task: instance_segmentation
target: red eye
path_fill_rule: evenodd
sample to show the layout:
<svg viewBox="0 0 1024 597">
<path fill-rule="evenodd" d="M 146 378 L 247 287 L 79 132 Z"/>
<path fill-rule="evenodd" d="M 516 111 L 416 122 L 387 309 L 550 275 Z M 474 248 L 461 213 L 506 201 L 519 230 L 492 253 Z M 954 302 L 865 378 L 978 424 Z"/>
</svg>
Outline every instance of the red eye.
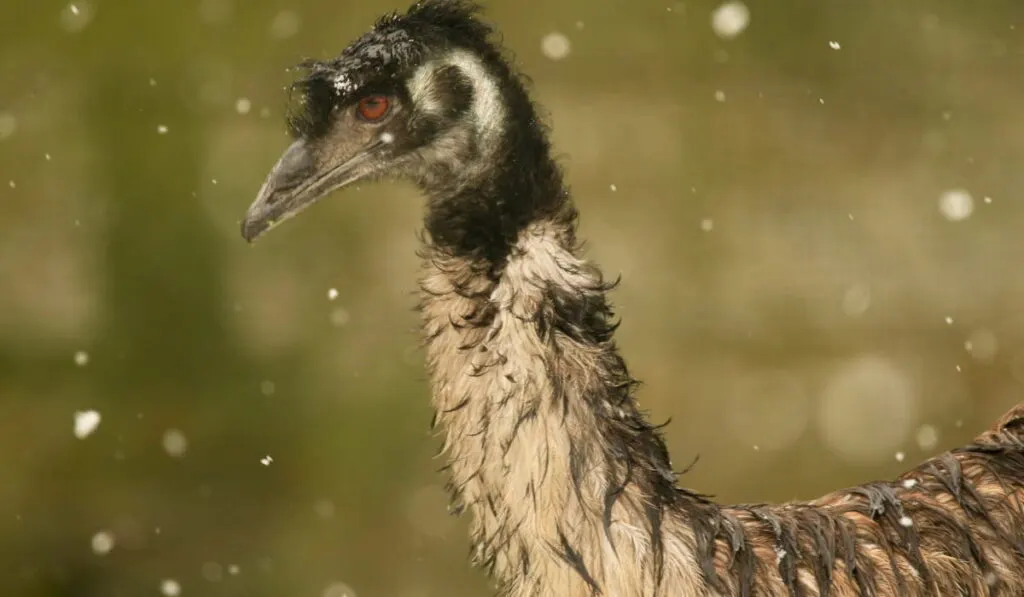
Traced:
<svg viewBox="0 0 1024 597">
<path fill-rule="evenodd" d="M 381 119 L 388 113 L 390 106 L 388 98 L 380 95 L 366 97 L 360 100 L 357 106 L 357 111 L 360 117 L 367 121 L 373 122 Z"/>
</svg>

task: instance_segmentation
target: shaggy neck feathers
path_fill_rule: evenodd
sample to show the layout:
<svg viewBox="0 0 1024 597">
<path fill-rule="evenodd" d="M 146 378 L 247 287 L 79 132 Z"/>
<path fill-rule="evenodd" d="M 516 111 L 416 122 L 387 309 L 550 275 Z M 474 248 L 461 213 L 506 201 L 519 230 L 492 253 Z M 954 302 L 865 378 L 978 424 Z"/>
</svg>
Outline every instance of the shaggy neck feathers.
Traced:
<svg viewBox="0 0 1024 597">
<path fill-rule="evenodd" d="M 548 595 L 632 595 L 657 586 L 665 572 L 666 552 L 677 565 L 671 576 L 692 587 L 699 587 L 698 570 L 679 568 L 694 548 L 680 518 L 669 518 L 683 498 L 704 504 L 699 498 L 676 490 L 667 450 L 656 429 L 639 413 L 632 395 L 635 384 L 612 339 L 616 325 L 604 293 L 610 288 L 597 268 L 578 256 L 575 211 L 550 152 L 546 135 L 520 82 L 501 66 L 491 65 L 492 86 L 476 80 L 472 87 L 477 107 L 489 88 L 499 92 L 503 109 L 499 127 L 477 116 L 474 124 L 488 128 L 492 145 L 478 149 L 485 168 L 468 161 L 449 179 L 424 185 L 429 197 L 422 308 L 437 421 L 443 428 L 453 504 L 470 512 L 476 562 L 495 575 L 506 595 L 521 597 Z"/>
<path fill-rule="evenodd" d="M 457 510 L 470 510 L 475 561 L 497 577 L 505 596 L 527 597 L 556 594 L 572 597 L 597 594 L 638 595 L 641 588 L 654 589 L 665 573 L 666 560 L 675 564 L 671 577 L 698 588 L 700 571 L 678 565 L 692 560 L 691 536 L 676 513 L 685 494 L 676 491 L 667 452 L 657 432 L 640 415 L 631 394 L 635 383 L 613 345 L 611 315 L 604 296 L 607 287 L 598 271 L 575 255 L 572 232 L 563 223 L 544 218 L 528 222 L 506 252 L 502 267 L 459 256 L 442 247 L 428 247 L 426 273 L 422 281 L 424 326 L 437 422 L 443 427 L 449 486 Z"/>
</svg>

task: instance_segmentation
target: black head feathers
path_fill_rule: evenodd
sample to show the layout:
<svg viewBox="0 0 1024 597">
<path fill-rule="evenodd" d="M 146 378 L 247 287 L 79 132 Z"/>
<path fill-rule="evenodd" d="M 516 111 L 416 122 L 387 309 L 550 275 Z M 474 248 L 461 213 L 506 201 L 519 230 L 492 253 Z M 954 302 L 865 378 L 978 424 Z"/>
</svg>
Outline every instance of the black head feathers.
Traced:
<svg viewBox="0 0 1024 597">
<path fill-rule="evenodd" d="M 301 189 L 306 204 L 357 179 L 404 178 L 420 186 L 428 198 L 425 226 L 434 246 L 499 269 L 525 227 L 539 219 L 555 220 L 568 231 L 576 218 L 558 166 L 551 157 L 547 132 L 527 91 L 527 84 L 493 36 L 494 28 L 478 18 L 480 6 L 468 0 L 420 0 L 403 14 L 388 14 L 331 60 L 307 60 L 300 65 L 302 75 L 291 88 L 300 93 L 289 123 L 297 148 L 279 161 L 282 172 L 313 164 L 291 180 L 275 174 L 281 197 L 290 193 L 298 180 L 309 184 Z M 383 97 L 394 109 L 388 121 L 369 127 L 361 118 L 357 102 Z M 262 202 L 254 212 L 248 233 L 251 239 L 262 233 L 273 209 Z M 337 178 L 342 171 L 355 177 L 332 186 L 309 174 L 318 167 L 317 173 Z"/>
<path fill-rule="evenodd" d="M 364 92 L 393 91 L 400 86 L 400 82 L 435 52 L 456 47 L 465 48 L 484 55 L 493 55 L 495 51 L 488 42 L 493 28 L 476 17 L 482 10 L 478 4 L 464 0 L 421 0 L 410 7 L 405 14 L 392 13 L 379 19 L 372 29 L 345 48 L 339 56 L 327 61 L 307 60 L 298 65 L 303 74 L 292 86 L 292 90 L 300 92 L 299 103 L 289 116 L 289 128 L 295 137 L 315 137 L 323 134 L 328 126 L 331 110 L 357 100 Z"/>
</svg>

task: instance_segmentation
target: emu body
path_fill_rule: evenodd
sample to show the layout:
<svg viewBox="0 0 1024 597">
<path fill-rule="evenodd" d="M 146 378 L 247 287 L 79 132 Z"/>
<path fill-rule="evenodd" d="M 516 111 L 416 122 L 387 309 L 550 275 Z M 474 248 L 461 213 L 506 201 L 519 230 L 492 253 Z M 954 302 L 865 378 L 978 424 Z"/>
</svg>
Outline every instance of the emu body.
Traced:
<svg viewBox="0 0 1024 597">
<path fill-rule="evenodd" d="M 576 233 L 577 214 L 527 91 L 470 5 L 458 0 L 424 0 L 402 15 L 389 15 L 332 61 L 305 63 L 306 75 L 295 84 L 303 102 L 290 121 L 296 139 L 272 171 L 243 222 L 243 234 L 249 241 L 336 189 L 356 181 L 389 176 L 413 180 L 427 196 L 420 303 L 437 425 L 442 432 L 453 506 L 470 515 L 474 561 L 494 577 L 500 594 L 508 597 L 785 596 L 983 596 L 1024 594 L 1024 408 L 1018 407 L 970 445 L 929 461 L 898 479 L 842 490 L 809 503 L 722 506 L 679 486 L 660 432 L 639 412 L 634 397 L 635 384 L 616 346 L 607 284 L 598 268 L 582 258 Z"/>
</svg>

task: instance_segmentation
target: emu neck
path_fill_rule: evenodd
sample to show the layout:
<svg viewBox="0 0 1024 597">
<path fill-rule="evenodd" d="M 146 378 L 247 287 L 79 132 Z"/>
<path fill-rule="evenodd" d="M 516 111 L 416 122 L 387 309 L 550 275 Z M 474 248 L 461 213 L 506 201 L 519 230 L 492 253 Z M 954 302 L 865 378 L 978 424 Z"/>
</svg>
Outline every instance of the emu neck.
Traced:
<svg viewBox="0 0 1024 597">
<path fill-rule="evenodd" d="M 436 170 L 423 185 L 429 200 L 425 225 L 434 246 L 451 255 L 473 262 L 477 266 L 486 266 L 494 272 L 501 268 L 529 225 L 547 221 L 551 226 L 547 232 L 562 235 L 558 242 L 563 249 L 570 251 L 574 243 L 576 213 L 563 182 L 561 171 L 550 155 L 549 143 L 536 115 L 535 109 L 521 85 L 500 63 L 490 67 L 504 71 L 495 73 L 505 111 L 497 132 L 479 122 L 480 129 L 472 131 L 461 128 L 448 133 L 464 151 L 435 153 Z"/>
<path fill-rule="evenodd" d="M 676 582 L 700 595 L 699 571 L 683 564 L 692 560 L 692 534 L 679 517 L 679 501 L 687 495 L 676 490 L 667 452 L 660 437 L 638 412 L 631 393 L 635 384 L 612 342 L 613 325 L 600 270 L 577 256 L 574 211 L 549 160 L 557 185 L 546 198 L 525 186 L 500 200 L 487 194 L 500 188 L 499 180 L 478 190 L 482 195 L 461 194 L 452 202 L 434 202 L 427 223 L 432 243 L 426 252 L 422 310 L 437 423 L 443 427 L 453 505 L 470 512 L 474 559 L 496 577 L 504 595 L 521 597 L 555 595 L 653 595 L 669 567 Z M 480 226 L 457 234 L 444 218 Z M 536 209 L 521 209 L 524 192 Z M 526 183 L 530 174 L 504 174 Z"/>
</svg>

